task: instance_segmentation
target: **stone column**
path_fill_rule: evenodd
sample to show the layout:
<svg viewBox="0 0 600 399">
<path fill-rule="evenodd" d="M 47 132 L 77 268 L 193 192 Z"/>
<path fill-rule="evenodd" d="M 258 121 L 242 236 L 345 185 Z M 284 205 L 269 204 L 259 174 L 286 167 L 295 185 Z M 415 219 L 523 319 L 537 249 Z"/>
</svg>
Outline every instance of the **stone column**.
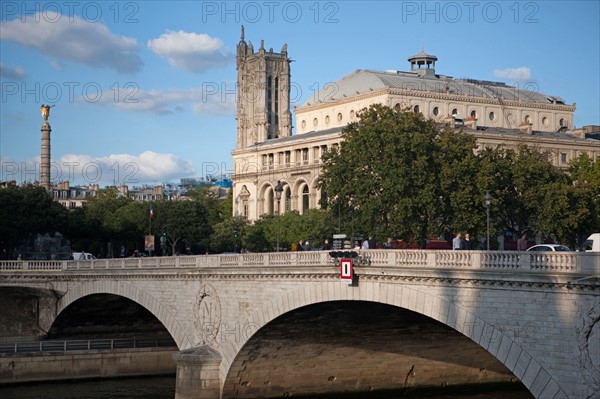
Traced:
<svg viewBox="0 0 600 399">
<path fill-rule="evenodd" d="M 51 127 L 47 119 L 43 124 L 41 130 L 42 134 L 41 149 L 41 156 L 40 179 L 40 185 L 48 191 L 49 191 L 50 187 L 50 170 L 51 152 L 50 135 L 51 131 Z"/>
<path fill-rule="evenodd" d="M 214 349 L 207 346 L 202 346 L 184 350 L 174 354 L 173 358 L 177 365 L 176 388 L 175 399 L 219 399 L 221 395 L 221 383 L 219 373 L 219 368 L 221 361 L 221 354 Z"/>
</svg>

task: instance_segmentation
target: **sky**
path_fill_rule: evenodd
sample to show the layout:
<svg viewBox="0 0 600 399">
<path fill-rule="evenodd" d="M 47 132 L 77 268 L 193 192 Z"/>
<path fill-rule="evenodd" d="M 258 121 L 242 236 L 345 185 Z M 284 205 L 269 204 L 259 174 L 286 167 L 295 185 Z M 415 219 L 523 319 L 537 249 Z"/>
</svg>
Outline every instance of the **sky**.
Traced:
<svg viewBox="0 0 600 399">
<path fill-rule="evenodd" d="M 246 40 L 277 52 L 286 44 L 291 62 L 292 106 L 301 106 L 316 91 L 357 69 L 386 70 L 409 70 L 408 57 L 422 50 L 437 56 L 436 73 L 454 77 L 497 81 L 563 98 L 569 104 L 576 103 L 574 126 L 600 125 L 600 1 L 259 1 L 241 2 L 209 1 L 105 1 L 29 2 L 3 0 L 0 6 L 0 181 L 32 182 L 38 179 L 41 144 L 41 104 L 50 105 L 52 182 L 68 180 L 73 184 L 127 185 L 131 186 L 177 182 L 182 178 L 226 175 L 233 171 L 231 151 L 236 147 L 236 79 L 235 52 L 243 24 Z"/>
</svg>

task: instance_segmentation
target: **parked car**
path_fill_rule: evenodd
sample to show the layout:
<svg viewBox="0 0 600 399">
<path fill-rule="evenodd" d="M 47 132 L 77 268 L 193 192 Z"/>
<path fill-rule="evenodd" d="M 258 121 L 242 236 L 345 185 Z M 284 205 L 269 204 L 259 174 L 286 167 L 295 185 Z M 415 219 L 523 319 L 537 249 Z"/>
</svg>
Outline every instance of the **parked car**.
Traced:
<svg viewBox="0 0 600 399">
<path fill-rule="evenodd" d="M 538 244 L 540 245 L 535 245 L 527 249 L 527 251 L 542 252 L 554 251 L 555 252 L 569 252 L 572 250 L 571 249 L 563 245 L 555 244 Z"/>
<path fill-rule="evenodd" d="M 81 252 L 73 252 L 72 255 L 72 259 L 77 261 L 80 260 L 93 260 L 97 259 L 95 256 L 89 253 Z"/>
<path fill-rule="evenodd" d="M 584 242 L 579 249 L 579 251 L 586 252 L 600 252 L 600 233 L 594 233 L 589 236 Z"/>
</svg>

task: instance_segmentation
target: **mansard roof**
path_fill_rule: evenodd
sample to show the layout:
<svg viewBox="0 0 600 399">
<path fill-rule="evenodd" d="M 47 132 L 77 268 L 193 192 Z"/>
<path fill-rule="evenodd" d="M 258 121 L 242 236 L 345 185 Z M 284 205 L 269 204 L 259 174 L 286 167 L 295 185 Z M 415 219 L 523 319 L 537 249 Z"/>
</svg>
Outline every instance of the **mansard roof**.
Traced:
<svg viewBox="0 0 600 399">
<path fill-rule="evenodd" d="M 429 76 L 420 75 L 415 71 L 406 72 L 393 70 L 393 71 L 356 70 L 336 81 L 326 86 L 310 98 L 300 108 L 334 101 L 356 95 L 387 88 L 403 90 L 411 90 L 425 94 L 436 94 L 463 95 L 472 97 L 485 98 L 496 101 L 521 101 L 539 104 L 556 104 L 565 105 L 565 101 L 561 97 L 547 95 L 533 90 L 526 90 L 499 82 L 455 78 L 448 76 L 433 74 Z M 525 83 L 524 88 L 535 89 L 534 85 Z"/>
</svg>

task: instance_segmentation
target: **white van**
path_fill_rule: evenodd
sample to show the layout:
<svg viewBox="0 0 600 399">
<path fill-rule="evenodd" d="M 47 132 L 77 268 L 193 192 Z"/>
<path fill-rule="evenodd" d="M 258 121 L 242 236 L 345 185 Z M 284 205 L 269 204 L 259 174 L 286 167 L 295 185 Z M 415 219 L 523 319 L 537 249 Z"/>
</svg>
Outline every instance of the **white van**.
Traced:
<svg viewBox="0 0 600 399">
<path fill-rule="evenodd" d="M 595 233 L 591 235 L 586 239 L 586 240 L 581 246 L 579 250 L 579 251 L 592 252 L 600 252 L 600 233 Z"/>
<path fill-rule="evenodd" d="M 73 252 L 72 257 L 72 259 L 77 261 L 80 260 L 93 260 L 97 259 L 95 256 L 89 253 L 81 252 Z"/>
</svg>

